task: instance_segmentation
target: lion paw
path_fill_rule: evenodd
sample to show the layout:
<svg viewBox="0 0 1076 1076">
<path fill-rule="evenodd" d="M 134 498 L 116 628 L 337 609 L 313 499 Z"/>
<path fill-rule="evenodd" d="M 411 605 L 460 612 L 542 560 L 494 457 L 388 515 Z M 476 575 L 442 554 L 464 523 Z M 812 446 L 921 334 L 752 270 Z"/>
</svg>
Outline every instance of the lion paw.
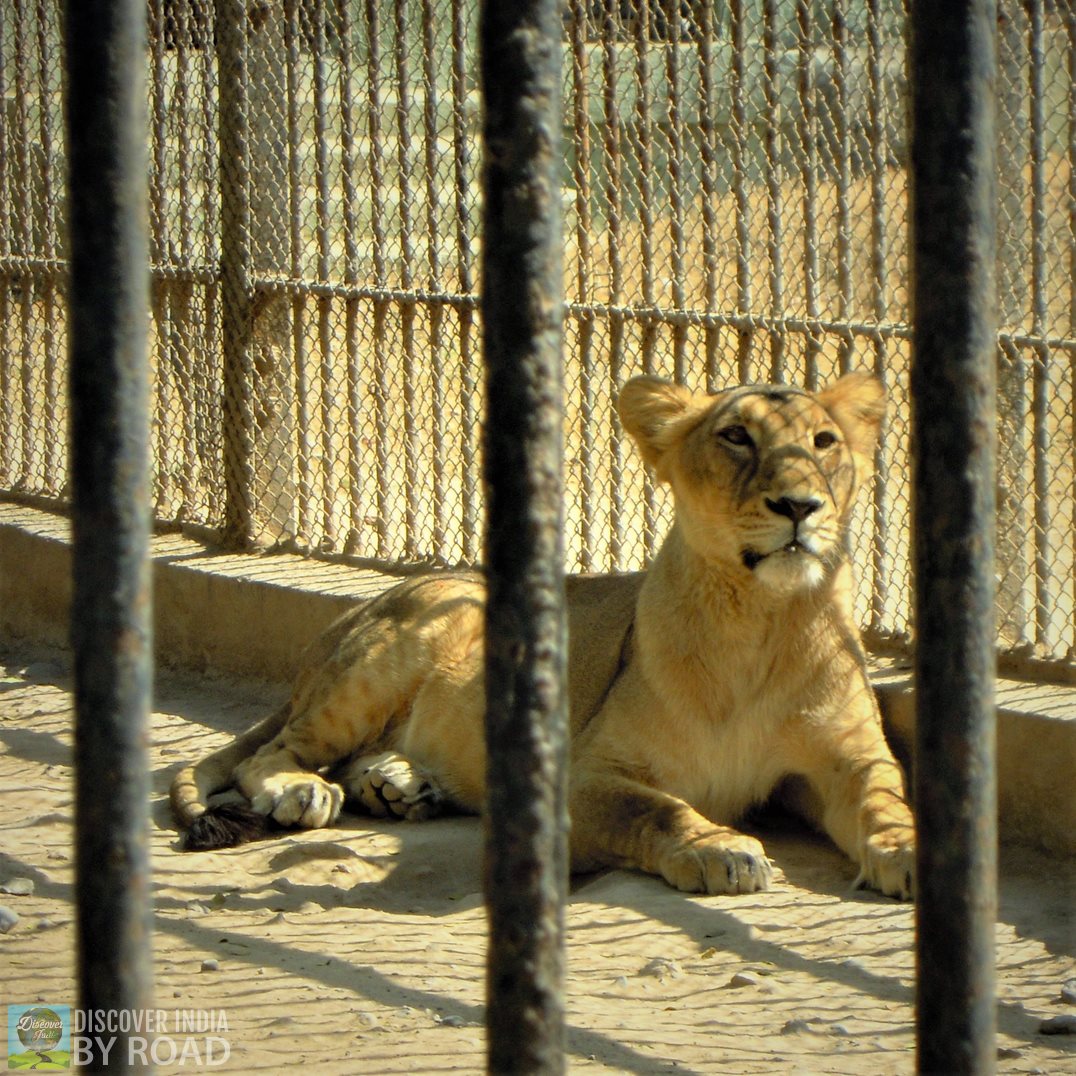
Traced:
<svg viewBox="0 0 1076 1076">
<path fill-rule="evenodd" d="M 761 843 L 753 838 L 742 836 L 731 839 L 702 840 L 683 844 L 665 856 L 661 864 L 661 874 L 673 887 L 686 892 L 701 892 L 709 894 L 731 894 L 750 893 L 768 889 L 773 879 L 773 868 Z"/>
<path fill-rule="evenodd" d="M 860 871 L 855 883 L 856 888 L 872 888 L 886 895 L 903 900 L 912 900 L 915 890 L 915 842 L 913 833 L 902 829 L 899 833 L 884 832 L 875 834 L 866 840 Z"/>
<path fill-rule="evenodd" d="M 341 787 L 325 780 L 316 774 L 304 774 L 270 779 L 251 799 L 251 807 L 258 813 L 271 816 L 279 825 L 312 829 L 326 827 L 335 822 L 343 805 L 344 795 Z"/>
<path fill-rule="evenodd" d="M 387 752 L 380 755 L 360 758 L 348 767 L 345 783 L 350 795 L 375 817 L 390 817 L 413 821 L 423 820 L 439 814 L 444 802 L 444 794 L 431 775 L 417 768 L 406 758 L 394 752 Z"/>
</svg>

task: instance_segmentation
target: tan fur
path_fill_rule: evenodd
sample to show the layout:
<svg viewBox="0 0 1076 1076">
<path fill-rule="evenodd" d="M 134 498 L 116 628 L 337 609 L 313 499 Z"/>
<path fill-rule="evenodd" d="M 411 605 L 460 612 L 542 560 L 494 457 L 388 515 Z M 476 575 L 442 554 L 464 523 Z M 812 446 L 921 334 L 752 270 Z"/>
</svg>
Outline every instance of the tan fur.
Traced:
<svg viewBox="0 0 1076 1076">
<path fill-rule="evenodd" d="M 745 812 L 779 788 L 859 866 L 861 881 L 892 896 L 910 897 L 914 883 L 914 835 L 901 772 L 885 743 L 851 608 L 852 578 L 843 552 L 853 501 L 869 474 L 884 403 L 881 385 L 866 374 L 851 374 L 814 396 L 779 386 L 740 387 L 709 397 L 654 378 L 635 378 L 623 388 L 618 407 L 623 424 L 675 499 L 676 521 L 647 574 L 569 578 L 569 691 L 572 727 L 570 787 L 572 868 L 632 867 L 660 875 L 679 889 L 715 893 L 766 889 L 773 872 L 759 841 L 734 829 Z M 483 583 L 475 574 L 440 574 L 406 582 L 348 615 L 317 643 L 284 714 L 176 778 L 172 799 L 179 822 L 189 826 L 204 810 L 208 793 L 233 781 L 256 810 L 286 825 L 323 826 L 335 820 L 346 794 L 379 812 L 419 818 L 442 801 L 469 812 L 482 810 L 485 784 L 482 663 Z"/>
</svg>

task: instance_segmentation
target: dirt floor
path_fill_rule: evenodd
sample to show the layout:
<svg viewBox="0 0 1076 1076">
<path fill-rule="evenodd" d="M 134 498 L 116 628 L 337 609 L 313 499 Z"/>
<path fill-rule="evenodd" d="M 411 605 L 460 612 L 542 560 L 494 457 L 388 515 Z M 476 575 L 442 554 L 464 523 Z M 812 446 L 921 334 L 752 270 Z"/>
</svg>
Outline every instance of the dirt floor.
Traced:
<svg viewBox="0 0 1076 1076">
<path fill-rule="evenodd" d="M 319 1073 L 405 1074 L 483 1071 L 484 915 L 480 892 L 480 822 L 461 818 L 417 824 L 375 824 L 351 816 L 335 830 L 291 835 L 224 853 L 180 854 L 164 796 L 179 762 L 215 746 L 278 701 L 283 689 L 163 674 L 158 685 L 153 724 L 152 854 L 155 909 L 156 1007 L 165 1012 L 160 1072 L 189 1071 L 210 1059 L 216 1072 L 282 1071 L 299 1062 Z M 771 818 L 758 828 L 780 870 L 773 890 L 754 896 L 690 898 L 642 875 L 617 871 L 576 879 L 568 911 L 568 1069 L 573 1072 L 898 1074 L 913 1073 L 911 907 L 849 889 L 855 871 L 827 844 Z M 0 996 L 5 1004 L 74 1004 L 70 657 L 62 652 L 0 646 L 0 903 L 19 917 L 0 938 Z M 1076 1013 L 1076 869 L 1026 849 L 1003 849 L 998 953 L 999 1073 L 1076 1073 L 1076 1035 L 1043 1033 L 1044 1021 Z"/>
</svg>

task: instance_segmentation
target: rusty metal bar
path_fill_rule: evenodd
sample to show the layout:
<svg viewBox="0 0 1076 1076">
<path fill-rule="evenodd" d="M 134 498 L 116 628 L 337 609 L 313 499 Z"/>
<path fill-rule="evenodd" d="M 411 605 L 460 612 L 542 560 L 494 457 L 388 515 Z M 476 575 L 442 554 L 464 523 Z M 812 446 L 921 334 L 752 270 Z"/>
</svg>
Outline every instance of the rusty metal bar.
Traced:
<svg viewBox="0 0 1076 1076">
<path fill-rule="evenodd" d="M 491 1073 L 563 1073 L 563 904 L 567 881 L 565 619 L 562 566 L 561 308 L 560 187 L 560 9 L 557 0 L 518 0 L 512 4 L 483 4 L 479 23 L 485 152 L 482 308 L 488 411 L 484 443 L 484 472 L 488 489 L 486 659 L 488 769 L 486 890 L 490 929 L 487 975 L 488 1068 Z"/>
<path fill-rule="evenodd" d="M 312 9 L 307 8 L 312 26 L 315 58 L 313 63 L 317 241 L 318 256 L 317 275 L 320 280 L 332 279 L 333 251 L 331 222 L 336 221 L 333 208 L 331 162 L 333 148 L 330 144 L 331 127 L 328 72 L 326 62 L 331 30 L 336 30 L 331 37 L 334 42 L 339 40 L 339 28 L 327 24 L 332 12 L 326 8 L 332 0 L 316 0 Z M 321 521 L 319 542 L 330 548 L 337 546 L 336 518 L 341 501 L 340 476 L 335 463 L 337 455 L 333 440 L 338 428 L 338 403 L 341 394 L 332 320 L 334 306 L 331 297 L 323 296 L 318 299 L 318 333 L 320 374 L 321 492 Z"/>
<path fill-rule="evenodd" d="M 474 291 L 473 274 L 472 214 L 467 195 L 472 188 L 472 155 L 467 122 L 468 86 L 468 8 L 466 0 L 451 0 L 452 31 L 453 171 L 456 221 L 457 264 L 456 268 L 457 286 L 461 294 L 469 295 Z M 460 444 L 463 474 L 461 505 L 464 560 L 472 564 L 478 559 L 479 511 L 479 466 L 477 456 L 477 432 L 479 428 L 480 403 L 472 339 L 474 332 L 473 308 L 468 306 L 460 309 L 458 322 L 461 377 L 461 428 Z"/>
<path fill-rule="evenodd" d="M 1067 53 L 1067 66 L 1069 81 L 1067 120 L 1068 134 L 1067 154 L 1069 171 L 1068 197 L 1069 251 L 1069 332 L 1076 332 L 1076 6 L 1069 6 L 1065 14 Z M 1071 524 L 1072 563 L 1076 566 L 1076 408 L 1074 408 L 1070 428 L 1070 448 L 1073 497 Z M 1076 395 L 1076 349 L 1068 357 L 1070 389 Z M 1073 621 L 1076 622 L 1076 578 L 1070 570 L 1070 583 L 1074 605 Z M 1070 662 L 1076 665 L 1076 638 L 1072 638 L 1068 654 Z M 1076 635 L 1076 623 L 1072 626 Z"/>
<path fill-rule="evenodd" d="M 412 242 L 413 224 L 412 177 L 414 173 L 411 124 L 411 85 L 408 49 L 408 36 L 411 23 L 408 0 L 394 0 L 394 71 L 396 86 L 396 109 L 398 192 L 397 210 L 400 240 L 400 282 L 404 289 L 412 288 L 414 257 Z M 403 347 L 404 459 L 404 552 L 409 559 L 415 559 L 418 551 L 417 535 L 419 515 L 420 467 L 419 429 L 416 421 L 419 367 L 414 338 L 415 305 L 405 302 L 400 304 L 399 314 Z"/>
<path fill-rule="evenodd" d="M 871 193 L 871 274 L 872 312 L 879 325 L 889 321 L 888 250 L 887 235 L 886 174 L 891 148 L 888 144 L 884 84 L 882 21 L 881 0 L 869 0 L 867 13 L 868 63 L 868 116 L 870 135 Z M 872 501 L 873 529 L 871 549 L 872 581 L 870 600 L 870 631 L 880 631 L 883 625 L 889 586 L 889 495 L 886 477 L 889 473 L 889 460 L 885 436 L 879 438 L 875 453 L 875 476 Z M 874 372 L 884 384 L 887 380 L 890 354 L 886 339 L 874 341 Z"/>
<path fill-rule="evenodd" d="M 701 182 L 701 209 L 703 232 L 704 298 L 706 312 L 716 311 L 719 305 L 718 286 L 718 249 L 719 231 L 716 208 L 718 171 L 720 158 L 717 119 L 717 91 L 714 75 L 714 47 L 717 40 L 713 4 L 701 4 L 699 12 L 698 73 L 700 89 L 700 148 L 702 175 Z M 715 326 L 707 326 L 704 331 L 705 385 L 707 391 L 716 391 L 719 382 L 720 335 Z"/>
<path fill-rule="evenodd" d="M 603 156 L 606 175 L 605 198 L 607 209 L 607 242 L 606 255 L 609 267 L 608 297 L 611 304 L 618 305 L 623 300 L 624 270 L 622 257 L 624 198 L 623 168 L 623 134 L 620 103 L 617 92 L 618 56 L 616 32 L 619 0 L 604 0 L 602 11 Z M 621 438 L 611 424 L 607 448 L 610 464 L 609 491 L 609 567 L 619 567 L 625 538 L 624 471 L 624 451 Z M 607 380 L 611 394 L 617 391 L 621 382 L 624 320 L 613 316 L 608 323 L 609 371 Z"/>
<path fill-rule="evenodd" d="M 655 206 L 653 176 L 654 171 L 652 97 L 650 86 L 650 55 L 653 15 L 650 4 L 643 4 L 634 21 L 634 71 L 636 99 L 635 116 L 633 127 L 638 175 L 642 299 L 645 306 L 655 306 L 654 255 L 654 210 Z M 651 474 L 646 472 L 643 482 L 643 541 L 647 560 L 653 555 L 657 547 L 658 510 L 656 490 Z M 640 348 L 643 372 L 652 373 L 659 325 L 643 322 L 640 334 Z"/>
<path fill-rule="evenodd" d="M 837 257 L 838 319 L 843 320 L 850 318 L 852 313 L 852 230 L 849 194 L 851 185 L 851 140 L 849 118 L 849 81 L 850 77 L 848 16 L 846 0 L 834 0 L 831 11 L 836 99 L 836 115 L 832 118 L 835 134 L 837 193 Z M 838 350 L 838 368 L 841 373 L 849 372 L 854 358 L 852 337 L 843 337 Z"/>
<path fill-rule="evenodd" d="M 799 114 L 797 118 L 801 179 L 803 190 L 803 265 L 805 310 L 808 321 L 817 319 L 820 313 L 818 297 L 819 268 L 817 216 L 818 186 L 816 85 L 813 67 L 813 28 L 810 0 L 796 0 L 797 36 L 797 88 L 799 100 Z M 804 375 L 806 386 L 812 390 L 818 386 L 818 357 L 821 347 L 814 335 L 807 335 L 804 358 Z"/>
<path fill-rule="evenodd" d="M 733 190 L 736 206 L 737 311 L 743 315 L 751 314 L 753 305 L 752 272 L 752 226 L 747 167 L 748 124 L 746 106 L 747 17 L 743 0 L 730 0 L 732 53 L 732 150 Z M 744 383 L 753 382 L 754 325 L 746 322 L 738 331 L 737 363 L 739 380 Z"/>
<path fill-rule="evenodd" d="M 287 135 L 288 214 L 289 234 L 289 270 L 293 277 L 302 278 L 304 274 L 303 189 L 302 163 L 306 155 L 302 137 L 301 103 L 303 96 L 301 81 L 301 42 L 300 0 L 286 0 L 284 7 L 284 33 L 288 128 Z M 291 358 L 296 406 L 295 467 L 297 482 L 297 538 L 304 543 L 311 542 L 313 509 L 313 450 L 309 409 L 310 394 L 307 371 L 306 322 L 306 297 L 303 291 L 297 291 L 291 296 L 290 311 L 291 333 Z"/>
<path fill-rule="evenodd" d="M 16 187 L 17 242 L 24 254 L 33 252 L 34 170 L 30 158 L 31 138 L 30 103 L 38 99 L 29 68 L 29 5 L 27 0 L 14 0 L 15 81 L 14 122 L 16 132 L 16 151 L 15 155 Z M 21 289 L 20 313 L 21 341 L 19 372 L 19 400 L 20 428 L 19 465 L 16 472 L 16 486 L 31 488 L 38 469 L 39 446 L 35 433 L 34 373 L 35 367 L 33 322 L 34 287 L 24 285 Z"/>
<path fill-rule="evenodd" d="M 1031 332 L 1036 337 L 1045 336 L 1048 320 L 1047 267 L 1047 180 L 1045 172 L 1046 142 L 1046 106 L 1043 1 L 1032 0 L 1029 4 L 1030 24 L 1029 56 L 1030 62 L 1031 270 Z M 1051 505 L 1049 450 L 1049 401 L 1051 358 L 1048 347 L 1041 345 L 1035 348 L 1032 370 L 1032 440 L 1034 513 L 1035 641 L 1039 646 L 1049 646 L 1054 596 L 1052 592 Z"/>
<path fill-rule="evenodd" d="M 423 110 L 427 256 L 426 260 L 430 287 L 437 290 L 443 287 L 441 261 L 441 211 L 438 172 L 440 155 L 439 140 L 437 73 L 442 61 L 436 38 L 435 0 L 422 0 L 422 61 L 424 93 Z M 443 319 L 444 307 L 436 305 L 427 307 L 431 377 L 431 404 L 433 431 L 432 496 L 432 540 L 434 549 L 443 556 L 447 546 L 447 525 L 446 516 L 448 496 L 445 472 L 448 457 L 445 427 L 447 409 Z"/>
<path fill-rule="evenodd" d="M 247 67 L 248 7 L 244 0 L 216 0 L 219 95 L 219 129 L 221 204 L 221 292 L 222 316 L 224 467 L 225 496 L 223 534 L 226 543 L 239 548 L 251 544 L 254 536 L 253 496 L 255 423 L 252 388 L 254 371 L 252 349 L 254 302 L 251 277 L 253 270 L 250 182 L 251 158 Z"/>
<path fill-rule="evenodd" d="M 48 55 L 48 12 L 52 8 L 42 0 L 38 0 L 36 12 L 37 30 L 38 78 L 40 86 L 39 129 L 41 170 L 41 214 L 43 226 L 42 247 L 46 257 L 56 257 L 58 236 L 57 217 L 58 202 L 53 171 L 54 144 L 50 98 Z M 61 370 L 58 343 L 58 330 L 62 304 L 57 298 L 55 281 L 41 281 L 42 300 L 44 307 L 44 348 L 45 352 L 43 376 L 45 403 L 43 418 L 45 430 L 58 429 L 62 423 L 59 409 Z M 43 457 L 43 485 L 54 496 L 64 485 L 63 439 L 47 437 Z"/>
<path fill-rule="evenodd" d="M 357 238 L 359 233 L 358 209 L 360 196 L 356 180 L 356 127 L 353 82 L 355 45 L 353 6 L 348 0 L 336 0 L 336 14 L 339 33 L 340 64 L 339 71 L 342 210 L 345 252 L 344 279 L 350 287 L 358 283 L 360 257 Z M 366 495 L 363 485 L 362 458 L 362 439 L 363 391 L 359 336 L 359 303 L 354 297 L 348 297 L 345 302 L 347 472 L 348 476 L 347 531 L 343 547 L 348 554 L 361 552 L 365 526 L 363 518 Z"/>
<path fill-rule="evenodd" d="M 75 656 L 76 881 L 77 887 L 79 1006 L 86 1011 L 149 1010 L 152 990 L 151 937 L 152 923 L 148 847 L 149 772 L 147 754 L 148 718 L 152 677 L 152 628 L 149 565 L 149 430 L 147 345 L 148 273 L 145 57 L 147 48 L 145 0 L 67 0 L 64 26 L 67 66 L 68 225 L 71 243 L 69 384 L 71 405 L 73 573 L 71 636 Z M 128 1051 L 133 1036 L 119 1027 L 109 1062 L 97 1055 L 87 1069 L 125 1072 L 137 1067 Z"/>
<path fill-rule="evenodd" d="M 915 408 L 913 431 L 917 650 L 916 803 L 919 833 L 917 900 L 917 1065 L 920 1073 L 992 1074 L 995 1064 L 994 934 L 996 911 L 996 804 L 994 696 L 994 594 L 996 375 L 996 164 L 994 110 L 996 9 L 993 0 L 955 0 L 946 4 L 913 4 L 911 28 L 914 337 L 911 385 Z"/>
<path fill-rule="evenodd" d="M 665 75 L 668 89 L 666 94 L 668 151 L 668 198 L 671 215 L 671 272 L 673 305 L 680 310 L 686 306 L 686 258 L 685 235 L 686 224 L 685 173 L 685 105 L 681 67 L 681 18 L 680 0 L 665 0 L 665 15 L 668 31 L 668 43 L 665 49 Z M 673 377 L 681 384 L 687 379 L 687 332 L 685 326 L 673 326 Z"/>
<path fill-rule="evenodd" d="M 171 261 L 167 246 L 169 223 L 167 215 L 168 139 L 168 118 L 166 48 L 166 16 L 163 2 L 156 0 L 149 7 L 152 33 L 151 42 L 152 77 L 151 84 L 153 138 L 152 143 L 153 158 L 149 181 L 151 224 L 150 231 L 152 261 Z M 151 390 L 155 413 L 153 425 L 155 454 L 162 464 L 156 468 L 155 503 L 172 505 L 173 468 L 168 465 L 170 420 L 168 411 L 171 386 L 170 370 L 173 339 L 170 293 L 171 282 L 156 282 L 152 292 L 152 318 L 156 331 L 156 383 Z"/>
<path fill-rule="evenodd" d="M 576 289 L 579 299 L 590 299 L 593 268 L 590 165 L 591 147 L 589 124 L 589 55 L 587 49 L 587 6 L 580 0 L 571 0 L 568 16 L 570 21 L 572 70 L 573 181 L 575 188 L 575 227 Z M 595 450 L 594 424 L 588 417 L 594 414 L 596 401 L 594 387 L 597 375 L 594 359 L 594 320 L 582 317 L 579 321 L 574 351 L 579 356 L 580 384 L 577 390 L 582 397 L 582 439 L 579 514 L 580 553 L 579 566 L 585 571 L 593 571 L 595 564 L 594 492 Z"/>
<path fill-rule="evenodd" d="M 784 169 L 782 163 L 783 137 L 781 133 L 781 116 L 778 56 L 778 0 L 763 0 L 763 33 L 765 116 L 765 179 L 767 194 L 768 253 L 769 267 L 770 311 L 776 318 L 783 313 L 785 304 L 783 202 Z M 769 379 L 776 384 L 786 380 L 786 339 L 782 333 L 770 333 Z"/>
<path fill-rule="evenodd" d="M 386 258 L 385 209 L 385 169 L 381 123 L 383 111 L 379 6 L 376 0 L 366 0 L 364 12 L 367 43 L 367 103 L 369 158 L 369 195 L 371 202 L 371 223 L 374 277 L 379 288 L 388 286 Z M 388 302 L 375 298 L 373 304 L 375 452 L 376 456 L 376 555 L 383 558 L 389 555 L 388 538 L 390 464 L 388 450 L 389 400 L 391 391 L 388 370 L 386 331 Z"/>
<path fill-rule="evenodd" d="M 8 270 L 0 267 L 0 420 L 0 482 L 4 489 L 11 489 L 15 482 L 15 443 L 17 431 L 13 393 L 11 332 L 12 328 L 12 281 Z M 9 87 L 6 63 L 0 55 L 0 108 L 4 109 L 4 122 L 0 123 L 0 205 L 12 207 L 14 185 L 10 163 L 14 150 L 11 126 L 7 121 Z M 13 238 L 10 228 L 0 229 L 0 261 L 5 254 L 10 257 Z M 0 41 L 7 40 L 9 21 L 8 7 L 0 4 Z"/>
</svg>

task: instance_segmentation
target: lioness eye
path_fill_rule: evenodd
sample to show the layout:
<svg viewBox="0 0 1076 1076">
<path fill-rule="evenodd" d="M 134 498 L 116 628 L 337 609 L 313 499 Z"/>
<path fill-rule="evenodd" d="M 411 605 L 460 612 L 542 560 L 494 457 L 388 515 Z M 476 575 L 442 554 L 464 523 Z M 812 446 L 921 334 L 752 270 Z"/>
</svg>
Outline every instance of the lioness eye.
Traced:
<svg viewBox="0 0 1076 1076">
<path fill-rule="evenodd" d="M 814 445 L 816 449 L 823 450 L 828 448 L 837 443 L 837 437 L 832 431 L 824 430 L 816 434 L 814 438 Z"/>
<path fill-rule="evenodd" d="M 750 435 L 744 426 L 740 425 L 733 425 L 722 429 L 718 432 L 717 436 L 728 443 L 735 446 L 742 447 L 751 446 L 753 442 Z"/>
</svg>

